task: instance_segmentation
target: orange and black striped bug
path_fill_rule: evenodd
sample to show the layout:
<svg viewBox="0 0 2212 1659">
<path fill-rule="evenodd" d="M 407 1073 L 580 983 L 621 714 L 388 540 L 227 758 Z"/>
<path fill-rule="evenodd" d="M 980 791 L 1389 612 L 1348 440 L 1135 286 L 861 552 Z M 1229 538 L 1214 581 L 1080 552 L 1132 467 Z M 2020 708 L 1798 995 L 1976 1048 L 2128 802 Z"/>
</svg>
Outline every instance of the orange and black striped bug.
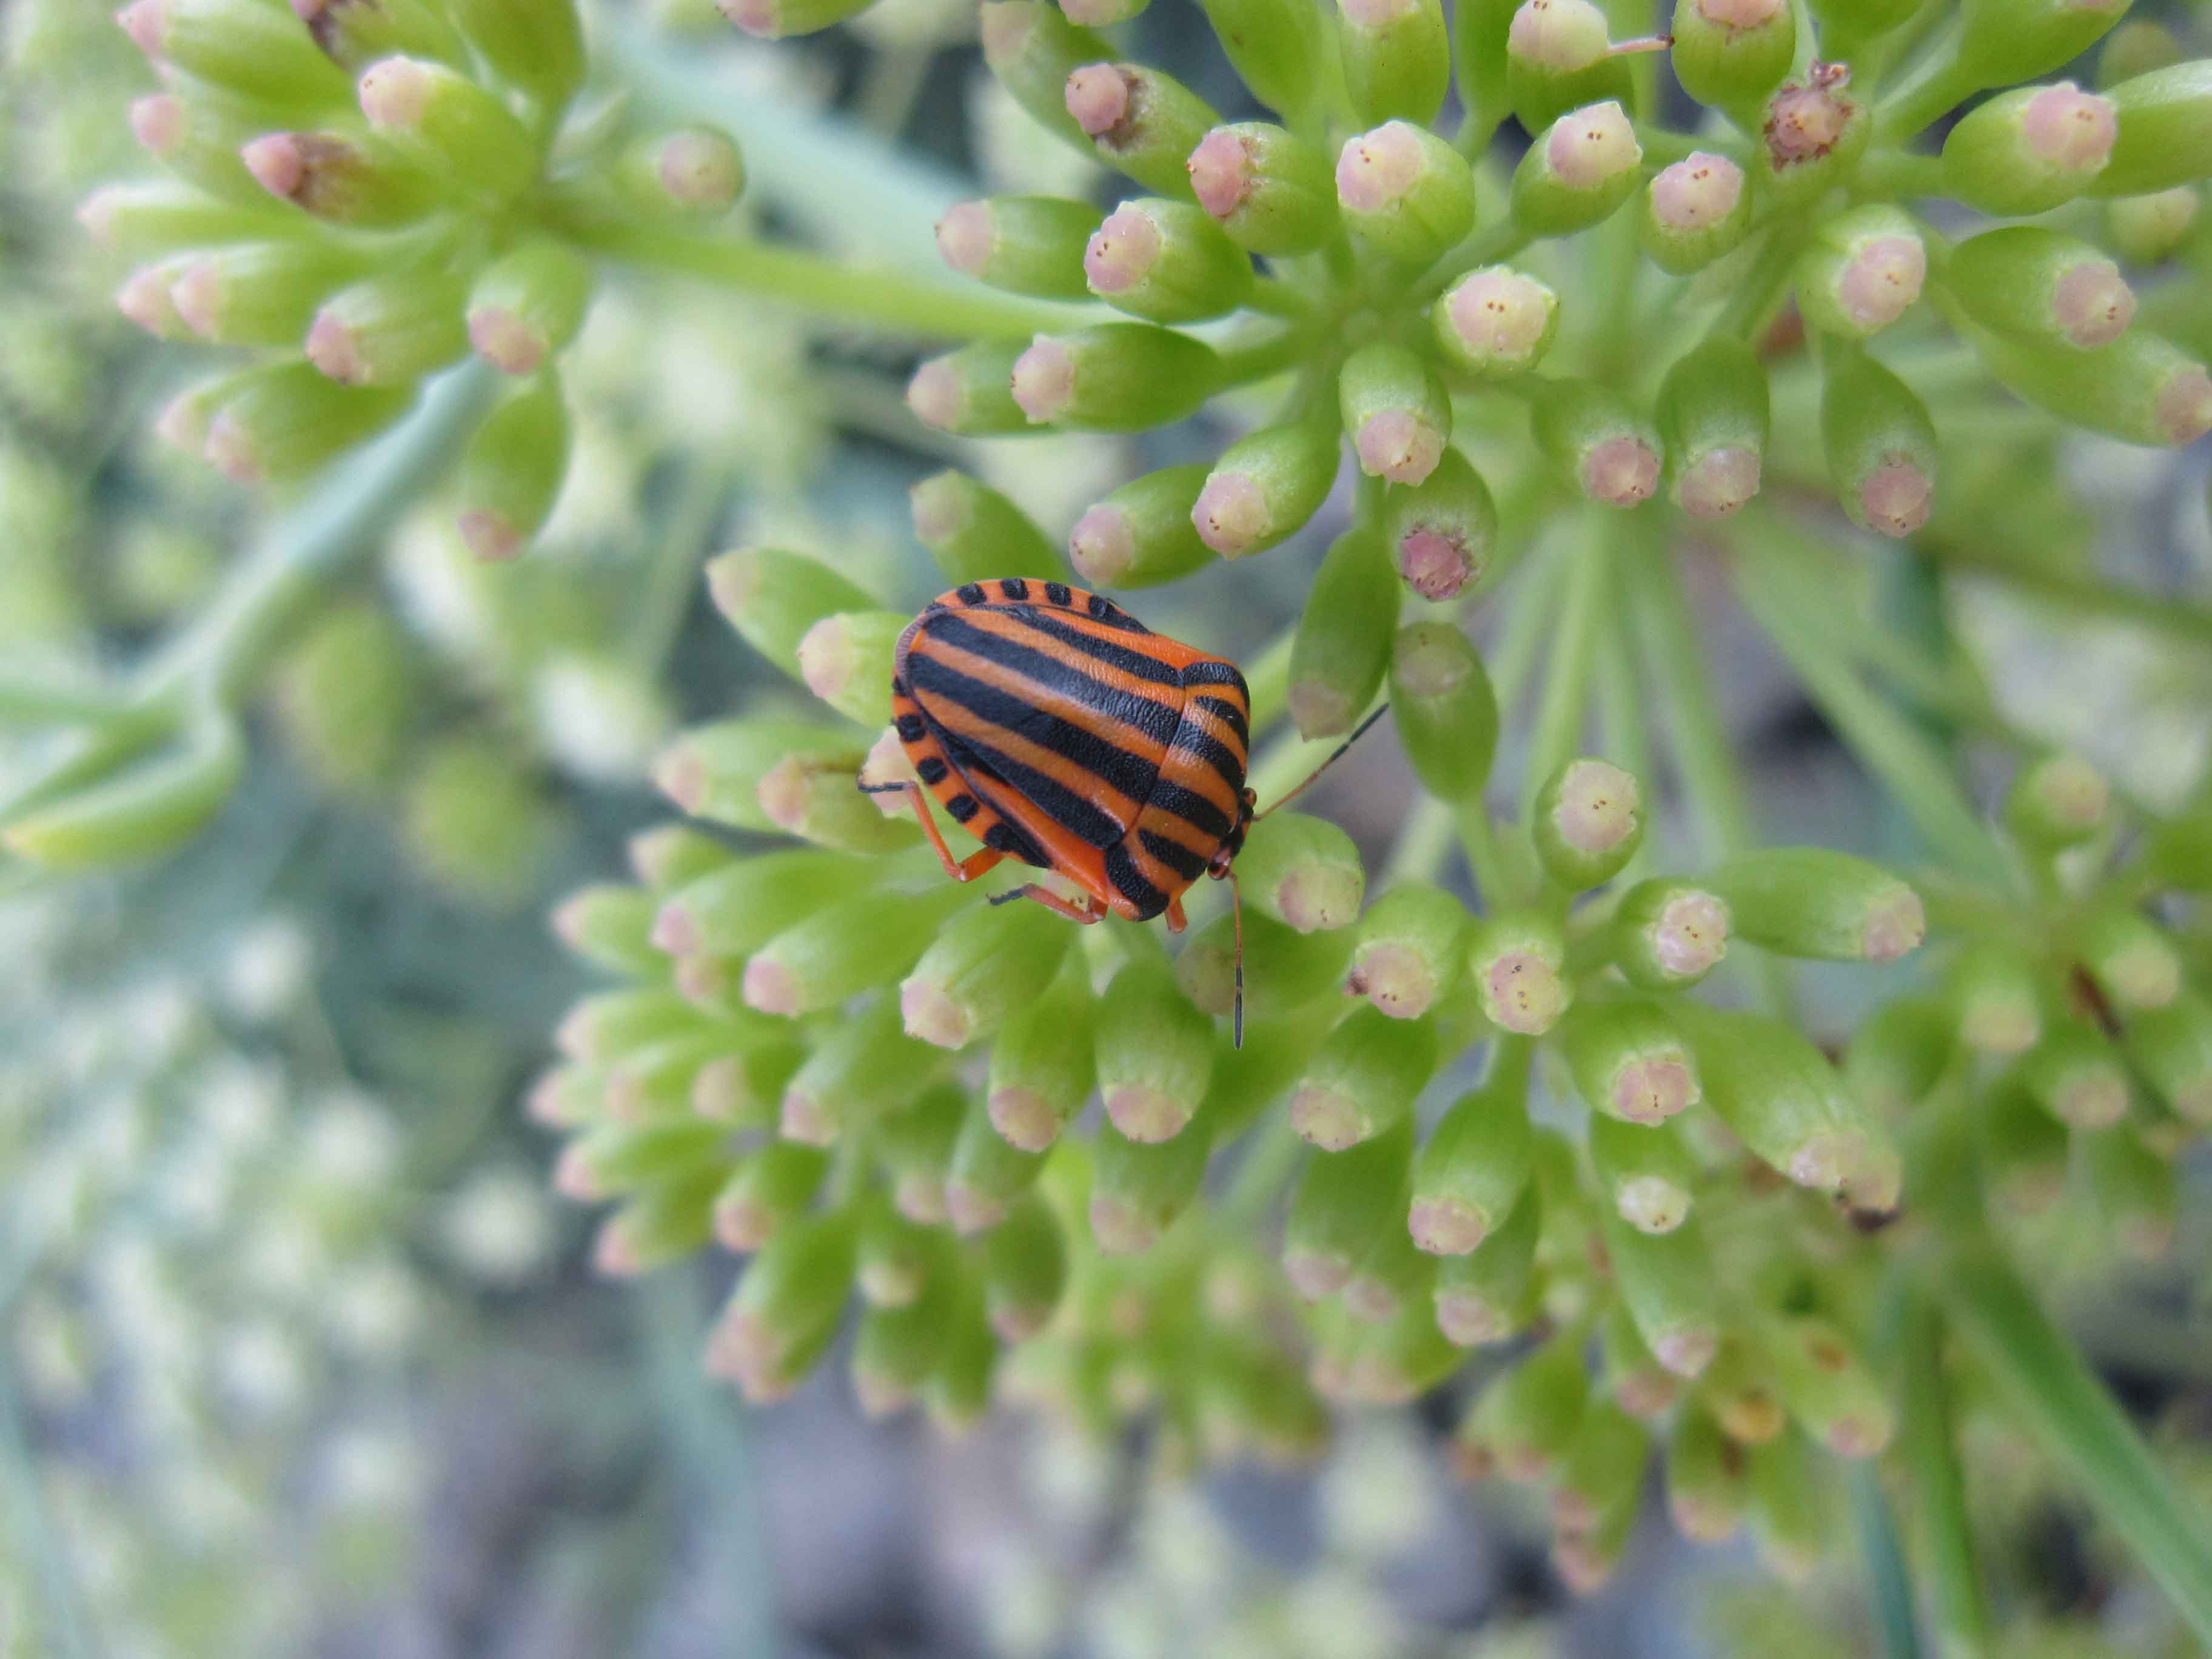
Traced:
<svg viewBox="0 0 2212 1659">
<path fill-rule="evenodd" d="M 964 883 L 1010 859 L 1064 876 L 1087 896 L 1075 902 L 1034 883 L 992 896 L 994 904 L 1029 896 L 1077 923 L 1093 924 L 1109 913 L 1140 922 L 1164 914 L 1171 932 L 1186 927 L 1181 896 L 1202 876 L 1227 878 L 1258 811 L 1245 780 L 1250 745 L 1249 687 L 1234 664 L 1151 631 L 1106 599 L 1063 583 L 1015 577 L 966 584 L 933 599 L 903 631 L 896 645 L 891 689 L 895 731 L 921 784 L 983 848 L 956 861 L 915 782 L 861 785 L 868 793 L 909 792 L 916 815 L 949 875 Z M 1237 910 L 1235 1038 L 1243 1042 L 1242 908 Z M 1296 796 L 1380 716 L 1381 708 L 1276 806 Z"/>
</svg>

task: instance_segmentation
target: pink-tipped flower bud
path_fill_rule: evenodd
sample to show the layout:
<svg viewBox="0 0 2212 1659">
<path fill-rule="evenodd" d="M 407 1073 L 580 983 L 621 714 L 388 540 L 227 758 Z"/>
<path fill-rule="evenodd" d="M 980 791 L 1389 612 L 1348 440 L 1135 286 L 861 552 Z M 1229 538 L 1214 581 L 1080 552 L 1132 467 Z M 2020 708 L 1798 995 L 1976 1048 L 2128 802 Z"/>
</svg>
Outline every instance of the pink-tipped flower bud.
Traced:
<svg viewBox="0 0 2212 1659">
<path fill-rule="evenodd" d="M 1972 208 L 1997 216 L 2017 216 L 2048 211 L 2086 192 L 2106 170 L 2118 134 L 2118 111 L 2111 99 L 2084 92 L 2070 81 L 2045 87 L 2016 88 L 1999 94 L 1971 111 L 1951 129 L 1942 149 L 1944 188 Z"/>
<path fill-rule="evenodd" d="M 1339 205 L 1353 229 L 1365 240 L 1401 264 L 1418 264 L 1431 260 L 1464 236 L 1473 226 L 1475 210 L 1474 176 L 1465 156 L 1425 128 L 1399 119 L 1347 139 L 1340 154 L 1334 173 Z"/>
<path fill-rule="evenodd" d="M 1492 266 L 1470 272 L 1439 299 L 1431 313 L 1437 340 L 1446 356 L 1461 368 L 1486 376 L 1501 376 L 1527 371 L 1540 359 L 1557 331 L 1559 297 L 1546 284 L 1505 266 Z"/>
<path fill-rule="evenodd" d="M 1728 157 L 1699 151 L 1659 171 L 1647 187 L 1641 228 L 1643 246 L 1654 262 L 1670 272 L 1685 275 L 1699 270 L 1741 244 L 1751 224 L 1751 206 L 1743 169 Z"/>
<path fill-rule="evenodd" d="M 1266 255 L 1288 255 L 1312 252 L 1335 231 L 1339 215 L 1328 159 L 1320 149 L 1279 126 L 1253 121 L 1212 128 L 1191 151 L 1185 163 L 1190 185 L 1201 208 L 1243 248 Z"/>
</svg>

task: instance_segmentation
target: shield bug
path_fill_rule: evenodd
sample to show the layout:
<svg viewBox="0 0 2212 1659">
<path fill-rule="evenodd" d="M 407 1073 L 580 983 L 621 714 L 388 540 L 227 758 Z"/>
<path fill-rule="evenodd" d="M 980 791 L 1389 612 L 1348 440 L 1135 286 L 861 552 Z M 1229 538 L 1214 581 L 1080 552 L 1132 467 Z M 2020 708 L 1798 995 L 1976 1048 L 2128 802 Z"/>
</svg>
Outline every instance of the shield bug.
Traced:
<svg viewBox="0 0 2212 1659">
<path fill-rule="evenodd" d="M 1164 915 L 1171 932 L 1185 927 L 1181 895 L 1202 876 L 1228 878 L 1249 827 L 1261 814 L 1245 781 L 1250 745 L 1249 687 L 1234 664 L 1151 631 L 1108 599 L 1060 582 L 1012 578 L 965 584 L 933 599 L 904 630 L 895 647 L 891 704 L 896 735 L 920 781 L 861 786 L 872 793 L 907 790 L 933 849 L 955 880 L 975 880 L 1008 858 L 1064 876 L 1085 895 L 1073 902 L 1034 882 L 992 896 L 994 904 L 1029 897 L 1079 923 L 1094 923 L 1109 913 L 1141 922 Z M 923 789 L 983 843 L 980 850 L 956 861 L 924 799 Z M 1380 716 L 1381 708 L 1276 807 L 1296 796 Z M 1235 1035 L 1241 1046 L 1243 1000 L 1240 911 Z"/>
</svg>

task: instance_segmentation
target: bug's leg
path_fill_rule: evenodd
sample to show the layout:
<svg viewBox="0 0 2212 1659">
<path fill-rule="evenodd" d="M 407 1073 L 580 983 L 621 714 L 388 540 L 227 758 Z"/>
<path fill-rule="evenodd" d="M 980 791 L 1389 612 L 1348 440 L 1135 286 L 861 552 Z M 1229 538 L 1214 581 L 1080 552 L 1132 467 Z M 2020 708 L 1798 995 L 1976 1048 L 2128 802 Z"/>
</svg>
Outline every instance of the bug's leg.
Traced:
<svg viewBox="0 0 2212 1659">
<path fill-rule="evenodd" d="M 1169 901 L 1164 914 L 1167 928 L 1172 933 L 1180 934 L 1187 929 L 1187 917 L 1182 906 L 1180 895 Z"/>
<path fill-rule="evenodd" d="M 926 793 L 918 784 L 904 781 L 884 784 L 859 784 L 861 792 L 874 794 L 908 791 L 917 818 L 947 874 L 956 880 L 965 883 L 983 875 L 1000 863 L 1006 854 L 992 848 L 981 848 L 963 860 L 954 860 L 929 809 Z"/>
<path fill-rule="evenodd" d="M 1085 925 L 1095 924 L 1103 919 L 1104 912 L 1068 900 L 1039 884 L 1028 884 L 991 896 L 988 902 L 994 906 L 1028 897 L 1069 920 Z"/>
</svg>

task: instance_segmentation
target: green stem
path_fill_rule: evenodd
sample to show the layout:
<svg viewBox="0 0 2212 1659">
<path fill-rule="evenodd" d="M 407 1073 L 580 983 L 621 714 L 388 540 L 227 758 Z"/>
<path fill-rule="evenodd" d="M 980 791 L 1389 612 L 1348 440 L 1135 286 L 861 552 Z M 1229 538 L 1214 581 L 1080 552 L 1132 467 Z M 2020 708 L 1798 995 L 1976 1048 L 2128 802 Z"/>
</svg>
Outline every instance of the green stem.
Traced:
<svg viewBox="0 0 2212 1659">
<path fill-rule="evenodd" d="M 1955 20 L 1883 100 L 1875 112 L 1875 144 L 1892 147 L 1917 134 L 1979 88 L 1978 76 L 1961 64 L 1958 54 L 1964 27 Z"/>
<path fill-rule="evenodd" d="M 1259 313 L 1296 320 L 1310 316 L 1314 307 L 1309 296 L 1297 286 L 1276 277 L 1261 276 L 1255 279 L 1250 296 L 1246 302 L 1247 308 Z"/>
<path fill-rule="evenodd" d="M 1941 1361 L 1942 1321 L 1932 1304 L 1916 1294 L 1910 1298 L 1903 1333 L 1901 1413 L 1902 1455 L 1911 1481 L 1942 1652 L 1966 1658 L 1988 1650 L 1988 1617 L 1972 1542 L 1961 1469 L 1954 1436 L 1954 1418 Z"/>
<path fill-rule="evenodd" d="M 1533 820 L 1537 793 L 1546 781 L 1579 750 L 1599 636 L 1603 630 L 1613 550 L 1610 537 L 1595 532 L 1586 537 L 1571 556 L 1559 623 L 1547 668 L 1546 681 L 1524 775 L 1523 821 Z"/>
<path fill-rule="evenodd" d="M 1453 837 L 1455 815 L 1448 805 L 1425 793 L 1419 794 L 1395 842 L 1378 886 L 1383 890 L 1402 880 L 1434 881 L 1443 866 Z"/>
<path fill-rule="evenodd" d="M 238 569 L 216 599 L 187 629 L 167 643 L 135 678 L 147 700 L 172 698 L 191 685 L 203 684 L 222 704 L 233 706 L 331 583 L 380 544 L 382 536 L 447 464 L 494 396 L 495 374 L 474 360 L 434 381 L 405 422 L 343 463 L 305 497 L 307 504 L 276 524 L 261 550 Z"/>
<path fill-rule="evenodd" d="M 1929 551 L 1937 562 L 1950 570 L 1982 574 L 2066 607 L 2133 623 L 2201 646 L 2212 646 L 2212 608 L 2179 598 L 2140 592 L 2097 580 L 2041 568 L 2005 553 L 1942 538 L 1929 541 Z"/>
<path fill-rule="evenodd" d="M 1223 388 L 1239 386 L 1269 378 L 1304 362 L 1313 349 L 1314 336 L 1309 330 L 1291 327 L 1251 343 L 1222 346 L 1218 354 L 1224 365 Z"/>
<path fill-rule="evenodd" d="M 1872 1593 L 1870 1596 L 1884 1654 L 1890 1659 L 1922 1659 L 1912 1587 L 1893 1513 L 1878 1473 L 1870 1460 L 1857 1460 L 1851 1465 L 1850 1478 L 1851 1504 Z"/>
<path fill-rule="evenodd" d="M 1865 188 L 1890 198 L 1937 197 L 1946 194 L 1941 157 L 1906 153 L 1894 149 L 1875 151 L 1861 160 L 1856 176 L 1857 182 Z"/>
<path fill-rule="evenodd" d="M 1731 334 L 1747 339 L 1759 329 L 1776 304 L 1789 278 L 1805 235 L 1802 218 L 1793 216 L 1775 220 L 1767 230 L 1767 240 L 1756 257 L 1753 264 L 1711 326 L 1715 335 Z"/>
<path fill-rule="evenodd" d="M 659 226 L 568 216 L 559 227 L 562 234 L 582 249 L 640 267 L 694 276 L 754 297 L 832 320 L 945 338 L 1012 337 L 1081 323 L 1090 314 L 1083 309 L 999 295 L 980 287 L 966 287 L 750 239 L 698 234 Z"/>
<path fill-rule="evenodd" d="M 721 465 L 694 465 L 689 468 L 677 498 L 660 528 L 628 629 L 624 649 L 625 657 L 638 668 L 658 674 L 679 632 L 699 586 L 698 574 L 709 538 L 719 526 L 730 480 L 726 471 Z"/>
<path fill-rule="evenodd" d="M 1485 908 L 1492 913 L 1510 907 L 1514 902 L 1516 890 L 1506 873 L 1504 857 L 1498 843 L 1498 827 L 1486 803 L 1480 799 L 1462 805 L 1456 815 L 1457 828 L 1477 892 Z"/>
<path fill-rule="evenodd" d="M 1245 1154 L 1221 1203 L 1222 1221 L 1231 1231 L 1249 1231 L 1286 1183 L 1305 1146 L 1285 1111 L 1270 1112 L 1256 1134 L 1249 1138 Z"/>
<path fill-rule="evenodd" d="M 2008 1265 L 1988 1245 L 1970 1245 L 1952 1252 L 1928 1273 L 1925 1289 L 1942 1304 L 1951 1328 L 2045 1450 L 2070 1471 L 2087 1498 L 2108 1522 L 2203 1643 L 2212 1644 L 2212 1533 L 2203 1513 L 2178 1489 L 2126 1416 Z"/>
</svg>

